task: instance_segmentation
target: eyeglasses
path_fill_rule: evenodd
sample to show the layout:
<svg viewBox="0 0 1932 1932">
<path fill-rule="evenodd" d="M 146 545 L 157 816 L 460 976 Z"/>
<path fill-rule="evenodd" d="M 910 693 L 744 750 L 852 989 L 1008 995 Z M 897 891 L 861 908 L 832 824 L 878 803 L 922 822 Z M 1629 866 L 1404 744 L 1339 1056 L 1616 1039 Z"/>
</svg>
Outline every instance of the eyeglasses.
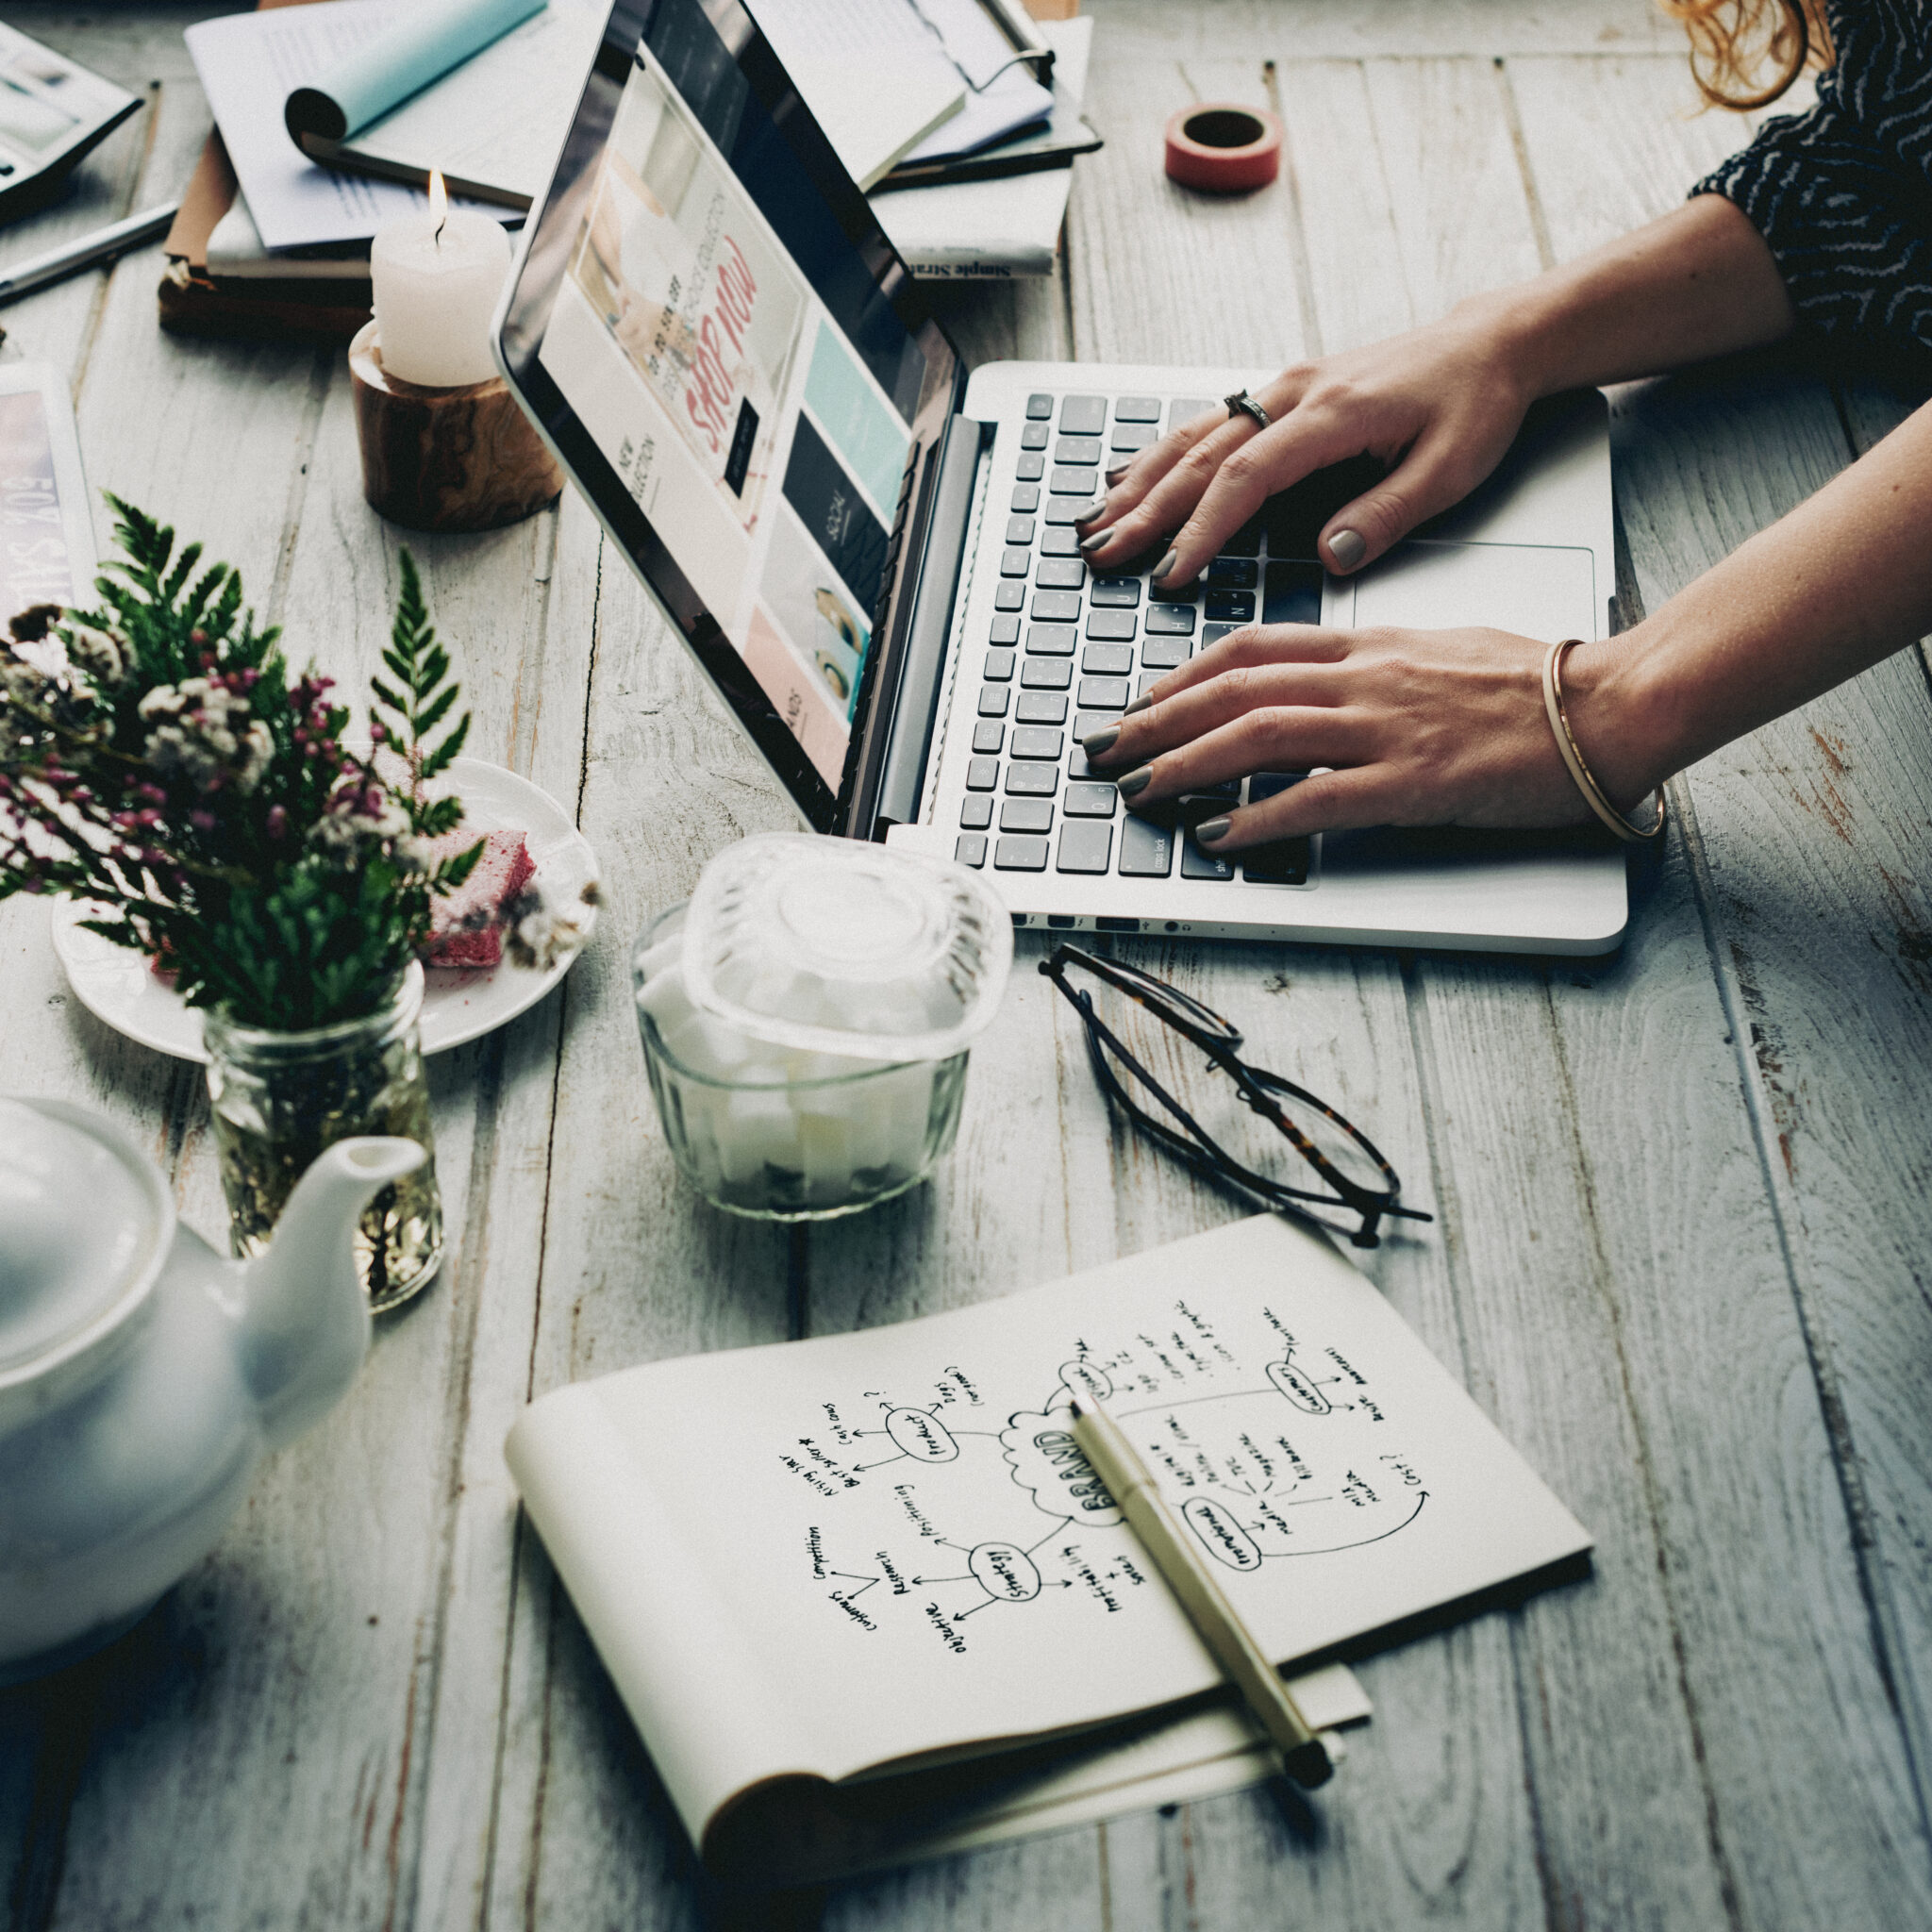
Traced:
<svg viewBox="0 0 1932 1932">
<path fill-rule="evenodd" d="M 1398 1205 L 1401 1181 L 1388 1159 L 1359 1129 L 1305 1088 L 1239 1058 L 1243 1036 L 1230 1022 L 1177 989 L 1128 965 L 1062 943 L 1039 967 L 1082 1016 L 1094 1074 L 1107 1096 L 1142 1131 L 1186 1162 L 1302 1219 L 1319 1221 L 1309 1206 L 1341 1209 L 1359 1220 L 1350 1239 L 1358 1248 L 1378 1246 L 1380 1222 L 1387 1216 L 1429 1223 L 1430 1213 Z M 1296 1188 L 1250 1169 L 1226 1150 L 1163 1088 L 1096 1012 L 1091 992 L 1070 985 L 1066 973 L 1076 965 L 1138 1004 L 1208 1057 L 1209 1070 L 1226 1073 L 1242 1103 L 1287 1140 L 1333 1191 Z M 1368 1187 L 1343 1171 L 1283 1108 L 1283 1100 L 1312 1110 L 1331 1124 L 1372 1164 L 1384 1185 Z"/>
</svg>

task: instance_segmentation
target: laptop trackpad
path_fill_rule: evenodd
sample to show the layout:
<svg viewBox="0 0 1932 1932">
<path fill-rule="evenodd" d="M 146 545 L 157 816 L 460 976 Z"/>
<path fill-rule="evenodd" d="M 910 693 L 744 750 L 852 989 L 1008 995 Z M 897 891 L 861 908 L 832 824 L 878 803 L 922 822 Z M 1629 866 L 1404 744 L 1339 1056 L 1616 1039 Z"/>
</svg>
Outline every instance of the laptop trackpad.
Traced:
<svg viewBox="0 0 1932 1932">
<path fill-rule="evenodd" d="M 1354 582 L 1329 580 L 1328 622 L 1350 627 L 1382 625 L 1417 628 L 1496 627 L 1547 642 L 1563 637 L 1597 638 L 1605 612 L 1596 591 L 1593 552 L 1587 548 L 1422 542 L 1405 543 Z M 1604 883 L 1613 891 L 1622 886 L 1622 861 L 1608 834 L 1594 825 L 1566 831 L 1497 833 L 1446 827 L 1424 830 L 1378 828 L 1324 836 L 1323 868 L 1326 879 L 1401 882 L 1411 891 L 1424 879 L 1441 889 L 1494 891 L 1510 881 L 1535 897 L 1579 885 L 1568 861 L 1589 853 L 1608 865 Z M 1345 599 L 1354 589 L 1352 622 Z"/>
<path fill-rule="evenodd" d="M 1606 604 L 1596 591 L 1594 556 L 1591 548 L 1424 541 L 1405 542 L 1356 580 L 1330 581 L 1330 622 L 1349 628 L 1381 625 L 1429 629 L 1482 625 L 1503 629 L 1548 642 L 1566 636 L 1594 640 L 1602 631 Z M 1352 589 L 1353 611 L 1346 606 Z"/>
</svg>

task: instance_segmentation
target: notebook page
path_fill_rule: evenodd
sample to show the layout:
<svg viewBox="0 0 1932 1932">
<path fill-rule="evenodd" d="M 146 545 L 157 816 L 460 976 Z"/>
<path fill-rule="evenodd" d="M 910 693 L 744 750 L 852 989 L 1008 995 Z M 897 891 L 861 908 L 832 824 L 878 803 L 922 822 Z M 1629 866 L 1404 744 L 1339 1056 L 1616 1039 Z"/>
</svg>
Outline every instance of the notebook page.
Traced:
<svg viewBox="0 0 1932 1932">
<path fill-rule="evenodd" d="M 550 0 L 547 6 L 444 76 L 343 141 L 348 154 L 415 170 L 440 169 L 447 175 L 491 186 L 533 201 L 541 192 L 569 125 L 595 54 L 606 9 L 594 0 Z"/>
<path fill-rule="evenodd" d="M 626 1450 L 634 1491 L 697 1565 L 757 1670 L 778 1658 L 783 1712 L 759 1718 L 789 1740 L 793 1760 L 765 1768 L 844 1779 L 870 1768 L 1098 1722 L 1212 1688 L 1220 1674 L 1070 1438 L 1071 1391 L 1097 1393 L 1149 1460 L 1265 1650 L 1287 1662 L 1559 1561 L 1589 1547 L 1588 1537 L 1377 1293 L 1324 1241 L 1263 1216 L 1041 1290 L 891 1328 L 650 1365 L 591 1384 Z M 622 1500 L 610 1505 L 601 1541 L 620 1548 L 634 1533 Z M 706 1705 L 712 1686 L 687 1678 L 658 1694 Z M 525 1413 L 511 1440 L 542 1434 L 548 1397 Z M 540 1532 L 549 1498 L 525 1491 Z"/>
</svg>

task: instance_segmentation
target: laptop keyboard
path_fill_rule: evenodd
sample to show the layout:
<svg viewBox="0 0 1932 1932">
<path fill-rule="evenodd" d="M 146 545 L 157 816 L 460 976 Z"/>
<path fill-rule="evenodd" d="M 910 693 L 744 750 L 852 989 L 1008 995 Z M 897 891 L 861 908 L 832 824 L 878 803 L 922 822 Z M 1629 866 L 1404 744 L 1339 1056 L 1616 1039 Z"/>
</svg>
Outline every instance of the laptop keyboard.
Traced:
<svg viewBox="0 0 1932 1932">
<path fill-rule="evenodd" d="M 1211 399 L 1034 393 L 1028 401 L 1008 503 L 988 510 L 1005 523 L 991 634 L 968 645 L 981 659 L 955 857 L 968 866 L 1019 874 L 1108 874 L 1223 882 L 1301 886 L 1309 876 L 1309 841 L 1299 838 L 1220 858 L 1193 839 L 1192 827 L 1242 803 L 1243 782 L 1234 781 L 1130 814 L 1112 784 L 1089 769 L 1080 742 L 1196 652 L 1250 621 L 1320 623 L 1323 580 L 1307 508 L 1282 497 L 1231 538 L 1189 593 L 1156 592 L 1142 571 L 1091 574 L 1079 554 L 1075 514 L 1103 494 L 1104 471 L 1177 425 L 1216 406 Z M 1245 782 L 1248 803 L 1279 793 L 1304 774 L 1259 774 Z"/>
</svg>

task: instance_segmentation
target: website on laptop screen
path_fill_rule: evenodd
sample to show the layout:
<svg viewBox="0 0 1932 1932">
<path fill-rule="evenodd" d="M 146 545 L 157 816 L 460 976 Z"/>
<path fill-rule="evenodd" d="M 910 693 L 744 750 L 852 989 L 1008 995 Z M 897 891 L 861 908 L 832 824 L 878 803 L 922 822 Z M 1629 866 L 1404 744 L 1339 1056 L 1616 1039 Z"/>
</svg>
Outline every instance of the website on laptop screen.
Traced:
<svg viewBox="0 0 1932 1932">
<path fill-rule="evenodd" d="M 926 360 L 694 0 L 668 0 L 650 9 L 540 348 L 541 361 L 828 787 L 839 789 Z"/>
</svg>

